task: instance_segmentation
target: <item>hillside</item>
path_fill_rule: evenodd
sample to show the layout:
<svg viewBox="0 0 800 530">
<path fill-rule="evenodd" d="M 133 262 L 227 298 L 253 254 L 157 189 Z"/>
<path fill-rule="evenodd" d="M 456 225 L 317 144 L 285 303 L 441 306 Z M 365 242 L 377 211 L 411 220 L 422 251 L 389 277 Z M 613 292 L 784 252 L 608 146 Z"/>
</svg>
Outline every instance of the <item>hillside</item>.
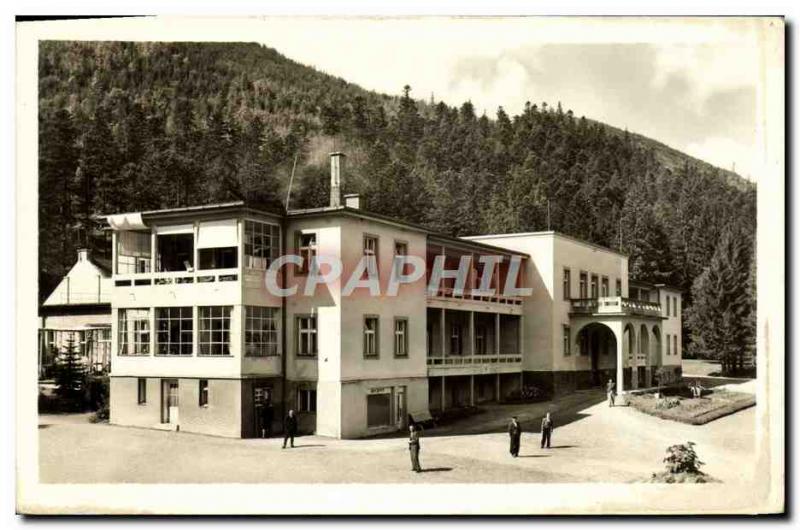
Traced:
<svg viewBox="0 0 800 530">
<path fill-rule="evenodd" d="M 629 253 L 631 273 L 643 279 L 668 282 L 682 287 L 689 297 L 693 280 L 707 267 L 724 227 L 735 224 L 751 235 L 755 229 L 755 187 L 737 176 L 697 160 L 646 137 L 591 121 L 558 104 L 532 103 L 514 117 L 499 108 L 495 117 L 477 116 L 470 102 L 458 107 L 414 100 L 408 86 L 398 97 L 378 94 L 285 58 L 276 51 L 257 44 L 77 42 L 41 42 L 40 47 L 40 296 L 45 296 L 73 261 L 75 245 L 105 246 L 91 219 L 93 214 L 242 199 L 270 208 L 282 209 L 291 166 L 297 156 L 297 171 L 291 207 L 322 205 L 328 198 L 326 154 L 335 148 L 347 152 L 345 191 L 362 193 L 367 208 L 456 235 L 546 229 L 551 228 Z"/>
</svg>

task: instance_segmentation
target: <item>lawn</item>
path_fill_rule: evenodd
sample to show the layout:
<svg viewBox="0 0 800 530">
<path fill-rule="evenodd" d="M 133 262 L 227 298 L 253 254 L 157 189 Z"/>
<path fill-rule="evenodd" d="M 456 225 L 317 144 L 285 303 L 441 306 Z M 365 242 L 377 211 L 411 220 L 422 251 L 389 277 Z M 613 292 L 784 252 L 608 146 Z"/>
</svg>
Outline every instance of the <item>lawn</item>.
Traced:
<svg viewBox="0 0 800 530">
<path fill-rule="evenodd" d="M 629 396 L 629 404 L 637 410 L 657 417 L 694 425 L 701 425 L 738 411 L 755 405 L 755 396 L 751 394 L 736 392 L 720 389 L 698 398 L 687 397 L 686 395 L 674 395 L 659 399 L 652 393 Z M 665 402 L 671 402 L 673 406 L 665 407 Z"/>
</svg>

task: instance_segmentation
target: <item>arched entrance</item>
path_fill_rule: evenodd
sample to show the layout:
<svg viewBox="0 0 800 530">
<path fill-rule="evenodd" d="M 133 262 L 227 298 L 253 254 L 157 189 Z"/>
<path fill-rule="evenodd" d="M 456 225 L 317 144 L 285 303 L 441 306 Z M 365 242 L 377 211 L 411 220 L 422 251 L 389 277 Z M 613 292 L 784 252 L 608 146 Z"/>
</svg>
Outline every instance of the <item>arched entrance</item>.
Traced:
<svg viewBox="0 0 800 530">
<path fill-rule="evenodd" d="M 615 335 L 611 328 L 601 323 L 589 323 L 578 331 L 577 340 L 582 355 L 590 356 L 591 364 L 591 386 L 601 386 L 609 379 L 615 379 L 616 375 L 617 353 L 617 344 Z"/>
</svg>

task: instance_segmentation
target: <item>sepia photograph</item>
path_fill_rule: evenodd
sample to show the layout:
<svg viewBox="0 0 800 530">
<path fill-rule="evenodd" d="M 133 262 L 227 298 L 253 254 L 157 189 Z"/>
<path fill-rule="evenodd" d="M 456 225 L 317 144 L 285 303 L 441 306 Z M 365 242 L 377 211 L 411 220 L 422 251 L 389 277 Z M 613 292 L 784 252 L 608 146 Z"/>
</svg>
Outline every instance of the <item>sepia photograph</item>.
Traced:
<svg viewBox="0 0 800 530">
<path fill-rule="evenodd" d="M 495 514 L 776 514 L 784 511 L 784 20 L 780 17 L 260 17 L 156 17 L 17 21 L 17 279 L 16 286 L 17 512 L 24 514 Z"/>
</svg>

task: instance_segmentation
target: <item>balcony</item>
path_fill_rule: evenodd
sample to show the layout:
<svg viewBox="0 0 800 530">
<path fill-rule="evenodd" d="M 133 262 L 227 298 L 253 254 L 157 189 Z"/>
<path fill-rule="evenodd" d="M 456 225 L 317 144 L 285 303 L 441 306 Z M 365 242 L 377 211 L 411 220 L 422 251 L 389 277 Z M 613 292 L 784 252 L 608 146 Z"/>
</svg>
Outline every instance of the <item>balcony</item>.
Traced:
<svg viewBox="0 0 800 530">
<path fill-rule="evenodd" d="M 472 289 L 466 288 L 460 293 L 456 294 L 452 287 L 441 286 L 438 290 L 435 295 L 428 295 L 428 300 L 458 300 L 480 302 L 487 302 L 512 306 L 522 306 L 522 297 L 516 296 L 505 296 L 497 294 L 489 296 L 480 296 L 474 293 Z"/>
<path fill-rule="evenodd" d="M 522 365 L 522 354 L 487 354 L 485 355 L 466 355 L 439 357 L 427 357 L 428 376 L 442 376 L 471 375 L 520 372 Z"/>
<path fill-rule="evenodd" d="M 662 315 L 661 307 L 659 303 L 622 297 L 601 297 L 595 298 L 570 299 L 571 313 L 581 315 L 587 315 L 618 314 L 639 316 L 658 317 Z"/>
<path fill-rule="evenodd" d="M 114 287 L 163 286 L 169 286 L 183 284 L 229 282 L 234 282 L 238 281 L 239 269 L 220 269 L 216 270 L 208 270 L 177 272 L 166 272 L 123 274 L 116 274 L 114 277 Z"/>
</svg>

